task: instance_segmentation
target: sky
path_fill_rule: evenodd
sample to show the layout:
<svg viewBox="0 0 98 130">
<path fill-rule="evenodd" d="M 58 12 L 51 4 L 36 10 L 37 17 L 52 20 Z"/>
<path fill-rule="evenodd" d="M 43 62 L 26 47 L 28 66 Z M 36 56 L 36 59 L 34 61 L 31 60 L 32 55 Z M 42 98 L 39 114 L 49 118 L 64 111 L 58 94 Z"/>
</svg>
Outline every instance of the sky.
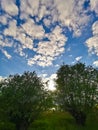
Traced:
<svg viewBox="0 0 98 130">
<path fill-rule="evenodd" d="M 36 71 L 36 73 L 44 79 L 48 79 L 52 87 L 53 85 L 53 79 L 56 78 L 56 73 L 59 68 L 63 63 L 73 65 L 79 61 L 84 63 L 87 65 L 91 65 L 98 68 L 98 0 L 0 0 L 0 79 L 1 79 L 10 75 L 17 74 L 15 73 L 21 74 L 25 71 Z"/>
</svg>

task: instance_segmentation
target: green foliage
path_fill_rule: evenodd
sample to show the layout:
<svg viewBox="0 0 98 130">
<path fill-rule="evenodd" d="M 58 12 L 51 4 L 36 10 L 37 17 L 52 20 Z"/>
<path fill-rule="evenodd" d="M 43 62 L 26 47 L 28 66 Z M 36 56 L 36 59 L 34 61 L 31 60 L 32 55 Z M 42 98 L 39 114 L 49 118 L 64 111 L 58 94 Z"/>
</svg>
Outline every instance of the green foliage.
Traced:
<svg viewBox="0 0 98 130">
<path fill-rule="evenodd" d="M 16 130 L 15 124 L 14 124 L 10 122 L 0 122 L 0 130 Z"/>
<path fill-rule="evenodd" d="M 57 74 L 57 81 L 56 79 L 57 87 L 56 95 L 57 97 L 57 102 L 62 110 L 67 110 L 73 115 L 77 122 L 78 123 L 83 125 L 85 122 L 87 113 L 95 106 L 98 101 L 97 99 L 98 97 L 98 86 L 97 88 L 98 80 L 98 71 L 90 66 L 86 67 L 85 64 L 79 63 L 76 64 L 72 66 L 66 65 L 62 65 L 58 71 Z"/>
<path fill-rule="evenodd" d="M 57 81 L 56 79 L 57 86 L 57 90 L 54 92 L 52 92 L 45 90 L 44 86 L 41 80 L 41 78 L 39 78 L 35 72 L 25 72 L 24 74 L 20 75 L 16 75 L 10 76 L 6 79 L 5 80 L 0 82 L 0 130 L 54 130 L 97 130 L 98 128 L 98 75 L 98 71 L 90 66 L 85 67 L 85 65 L 81 63 L 77 63 L 77 64 L 72 66 L 66 65 L 62 65 L 58 71 L 57 72 Z M 49 108 L 53 108 L 54 107 L 57 109 L 53 111 Z M 85 122 L 86 126 L 77 125 L 76 123 L 84 125 Z M 92 114 L 91 110 L 93 110 Z M 58 112 L 56 111 L 61 110 Z M 68 112 L 65 111 L 67 110 Z"/>
<path fill-rule="evenodd" d="M 3 114 L 7 116 L 8 119 L 16 124 L 18 130 L 20 129 L 22 130 L 26 130 L 29 124 L 38 117 L 41 112 L 47 109 L 48 96 L 48 92 L 45 89 L 43 84 L 41 80 L 37 75 L 35 72 L 26 72 L 22 75 L 18 75 L 18 74 L 13 76 L 9 76 L 9 78 L 5 79 L 0 85 L 0 110 Z"/>
</svg>

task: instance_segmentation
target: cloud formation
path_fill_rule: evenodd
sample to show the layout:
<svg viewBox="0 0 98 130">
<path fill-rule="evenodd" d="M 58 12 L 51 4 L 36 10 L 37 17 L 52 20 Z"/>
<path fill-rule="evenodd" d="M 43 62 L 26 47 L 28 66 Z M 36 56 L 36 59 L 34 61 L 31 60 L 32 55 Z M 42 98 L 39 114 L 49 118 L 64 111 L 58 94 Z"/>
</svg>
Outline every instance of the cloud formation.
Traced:
<svg viewBox="0 0 98 130">
<path fill-rule="evenodd" d="M 47 66 L 52 65 L 54 60 L 64 52 L 64 47 L 67 41 L 66 32 L 65 34 L 64 28 L 68 28 L 70 32 L 73 32 L 73 36 L 77 37 L 81 36 L 83 31 L 87 25 L 90 20 L 90 16 L 91 17 L 88 13 L 90 11 L 95 11 L 96 15 L 98 12 L 98 7 L 97 9 L 98 4 L 97 0 L 91 0 L 90 3 L 90 7 L 84 8 L 84 3 L 89 1 L 87 0 L 61 0 L 49 0 L 20 0 L 20 5 L 17 6 L 15 0 L 2 0 L 0 2 L 3 14 L 0 15 L 0 23 L 2 24 L 3 28 L 2 32 L 0 34 L 0 49 L 5 56 L 9 59 L 13 56 L 4 48 L 13 48 L 13 53 L 17 53 L 21 56 L 25 57 L 29 66 L 30 65 L 36 64 L 43 67 Z M 31 51 L 33 55 L 33 56 L 30 57 L 28 53 L 27 49 Z M 35 40 L 39 41 L 36 44 Z"/>
<path fill-rule="evenodd" d="M 52 32 L 48 34 L 48 37 L 47 37 L 49 41 L 47 41 L 39 42 L 38 47 L 36 50 L 37 55 L 36 55 L 32 58 L 28 60 L 28 64 L 31 65 L 35 63 L 36 63 L 40 66 L 44 66 L 43 67 L 47 66 L 52 65 L 53 60 L 58 56 L 64 52 L 64 47 L 65 43 L 67 40 L 67 38 L 62 34 L 60 33 L 62 33 L 62 29 L 58 26 L 56 26 L 56 27 Z"/>
<path fill-rule="evenodd" d="M 98 0 L 90 0 L 91 9 L 94 11 L 95 11 L 95 12 L 98 17 Z"/>
<path fill-rule="evenodd" d="M 82 58 L 82 56 L 77 57 L 75 59 L 76 61 L 80 61 Z"/>
<path fill-rule="evenodd" d="M 0 76 L 0 81 L 4 80 L 6 77 L 4 77 Z"/>
<path fill-rule="evenodd" d="M 15 0 L 9 0 L 11 1 L 5 0 L 1 0 L 1 5 L 3 10 L 8 14 L 12 16 L 14 16 L 18 14 L 18 9 L 15 3 Z"/>
<path fill-rule="evenodd" d="M 52 91 L 53 91 L 57 88 L 55 87 L 56 85 L 55 81 L 57 77 L 57 74 L 53 74 L 49 77 L 48 78 L 46 74 L 44 74 L 41 76 L 43 81 L 45 84 L 46 88 L 47 88 Z"/>
<path fill-rule="evenodd" d="M 93 62 L 93 65 L 97 67 L 98 67 L 98 60 L 97 60 Z"/>
<path fill-rule="evenodd" d="M 89 38 L 86 42 L 87 47 L 89 48 L 89 52 L 92 54 L 96 54 L 98 57 L 98 21 L 96 21 L 92 26 L 92 34 L 93 36 Z"/>
</svg>

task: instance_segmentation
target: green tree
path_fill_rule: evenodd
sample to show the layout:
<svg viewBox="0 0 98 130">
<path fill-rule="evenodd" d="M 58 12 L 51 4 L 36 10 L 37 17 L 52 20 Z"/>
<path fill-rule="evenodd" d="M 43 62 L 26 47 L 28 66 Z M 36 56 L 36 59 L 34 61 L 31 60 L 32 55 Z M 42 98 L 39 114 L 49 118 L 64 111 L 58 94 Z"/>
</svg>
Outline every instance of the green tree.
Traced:
<svg viewBox="0 0 98 130">
<path fill-rule="evenodd" d="M 56 82 L 57 86 L 56 96 L 58 105 L 59 105 L 62 110 L 66 111 L 66 110 L 70 112 L 71 114 L 75 119 L 78 124 L 85 125 L 85 123 L 87 115 L 97 103 L 98 95 L 97 90 L 98 92 L 98 70 L 94 69 L 93 67 L 89 66 L 86 67 L 85 64 L 79 63 L 76 64 L 72 66 L 68 65 L 62 65 L 57 72 L 57 78 Z"/>
<path fill-rule="evenodd" d="M 16 124 L 17 130 L 27 130 L 27 129 L 31 122 L 32 122 L 38 117 L 41 112 L 47 109 L 48 93 L 48 91 L 46 91 L 43 84 L 41 80 L 37 75 L 35 72 L 26 72 L 22 75 L 16 75 L 10 76 L 2 82 L 0 84 L 0 110 L 4 116 L 5 115 L 6 116 L 8 120 Z"/>
</svg>

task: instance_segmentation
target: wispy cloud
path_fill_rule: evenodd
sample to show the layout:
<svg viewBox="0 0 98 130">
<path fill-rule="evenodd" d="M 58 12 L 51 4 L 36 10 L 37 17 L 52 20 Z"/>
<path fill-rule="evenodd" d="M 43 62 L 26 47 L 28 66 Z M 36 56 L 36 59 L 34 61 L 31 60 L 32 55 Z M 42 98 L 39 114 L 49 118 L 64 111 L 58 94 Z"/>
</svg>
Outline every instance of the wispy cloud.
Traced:
<svg viewBox="0 0 98 130">
<path fill-rule="evenodd" d="M 6 50 L 1 49 L 2 53 L 9 59 L 11 59 L 12 56 L 9 54 L 8 53 Z"/>
</svg>

